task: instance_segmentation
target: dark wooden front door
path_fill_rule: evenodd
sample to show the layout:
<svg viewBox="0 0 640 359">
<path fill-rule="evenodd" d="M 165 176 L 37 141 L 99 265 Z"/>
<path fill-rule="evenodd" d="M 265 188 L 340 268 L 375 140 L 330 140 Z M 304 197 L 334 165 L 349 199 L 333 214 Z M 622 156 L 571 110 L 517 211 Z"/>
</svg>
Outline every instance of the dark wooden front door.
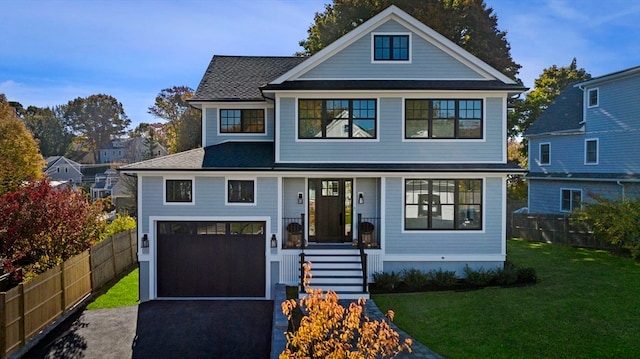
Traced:
<svg viewBox="0 0 640 359">
<path fill-rule="evenodd" d="M 310 222 L 310 240 L 320 243 L 338 243 L 350 241 L 351 223 L 351 194 L 352 180 L 348 179 L 312 179 L 308 182 L 310 191 L 309 198 L 314 200 L 309 202 Z"/>
</svg>

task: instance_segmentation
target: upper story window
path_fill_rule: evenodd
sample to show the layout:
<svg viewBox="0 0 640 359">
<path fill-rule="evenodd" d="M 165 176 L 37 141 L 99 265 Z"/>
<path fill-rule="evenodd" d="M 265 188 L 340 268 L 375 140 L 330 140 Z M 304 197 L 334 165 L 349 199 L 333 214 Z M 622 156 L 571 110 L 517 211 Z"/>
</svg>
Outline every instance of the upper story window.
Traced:
<svg viewBox="0 0 640 359">
<path fill-rule="evenodd" d="M 482 208 L 482 179 L 405 179 L 405 191 L 404 226 L 405 230 L 478 230 L 482 228 L 481 212 Z"/>
<path fill-rule="evenodd" d="M 595 89 L 589 89 L 587 93 L 588 95 L 588 107 L 597 107 L 599 104 L 599 93 L 598 88 L 593 88 Z"/>
<path fill-rule="evenodd" d="M 228 190 L 227 195 L 227 203 L 255 203 L 255 195 L 254 180 L 228 180 L 227 183 Z"/>
<path fill-rule="evenodd" d="M 193 181 L 190 179 L 166 179 L 165 182 L 165 203 L 192 203 L 193 199 Z"/>
<path fill-rule="evenodd" d="M 589 139 L 585 140 L 585 164 L 598 164 L 598 140 L 596 139 Z"/>
<path fill-rule="evenodd" d="M 407 99 L 405 102 L 405 139 L 412 139 L 428 138 L 435 139 L 478 139 L 482 138 L 483 115 L 482 100 L 477 99 L 471 100 L 460 100 L 452 99 L 442 100 L 420 99 Z"/>
<path fill-rule="evenodd" d="M 404 35 L 391 34 L 387 35 L 374 35 L 373 45 L 374 49 L 374 61 L 409 61 L 410 55 L 410 42 L 409 35 Z"/>
<path fill-rule="evenodd" d="M 220 133 L 265 133 L 265 115 L 263 109 L 220 109 Z"/>
<path fill-rule="evenodd" d="M 577 210 L 581 208 L 582 196 L 582 190 L 578 189 L 561 189 L 561 212 L 571 212 Z"/>
<path fill-rule="evenodd" d="M 539 149 L 539 157 L 540 165 L 546 165 L 550 164 L 550 143 L 541 143 Z"/>
<path fill-rule="evenodd" d="M 311 100 L 307 99 L 300 99 L 298 103 L 298 138 L 303 139 L 369 139 L 376 138 L 376 100 L 372 99 L 355 99 L 351 100 L 341 99 Z"/>
</svg>

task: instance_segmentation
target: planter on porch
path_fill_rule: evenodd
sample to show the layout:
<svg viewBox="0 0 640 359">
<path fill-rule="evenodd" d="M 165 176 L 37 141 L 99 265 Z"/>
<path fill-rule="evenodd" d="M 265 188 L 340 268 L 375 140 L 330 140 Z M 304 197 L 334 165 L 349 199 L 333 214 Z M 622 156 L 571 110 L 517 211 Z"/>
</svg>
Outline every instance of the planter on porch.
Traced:
<svg viewBox="0 0 640 359">
<path fill-rule="evenodd" d="M 368 222 L 361 222 L 359 227 L 359 231 L 361 235 L 363 243 L 366 247 L 369 247 L 376 246 L 375 239 L 373 238 L 373 234 L 375 227 L 372 223 Z"/>
<path fill-rule="evenodd" d="M 286 228 L 288 233 L 286 247 L 290 248 L 294 248 L 299 246 L 302 239 L 302 224 L 295 222 L 291 222 L 293 223 L 288 224 Z"/>
</svg>

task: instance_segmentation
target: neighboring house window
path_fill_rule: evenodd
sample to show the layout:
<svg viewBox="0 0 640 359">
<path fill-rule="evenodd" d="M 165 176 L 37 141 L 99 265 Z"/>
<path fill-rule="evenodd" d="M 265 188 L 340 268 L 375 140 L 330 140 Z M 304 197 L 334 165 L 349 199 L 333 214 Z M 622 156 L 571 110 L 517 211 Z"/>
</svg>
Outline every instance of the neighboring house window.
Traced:
<svg viewBox="0 0 640 359">
<path fill-rule="evenodd" d="M 65 173 L 68 173 L 68 168 L 65 167 Z"/>
<path fill-rule="evenodd" d="M 542 165 L 546 165 L 550 164 L 550 143 L 541 143 L 540 146 L 539 151 L 540 149 L 539 157 L 541 166 Z"/>
<path fill-rule="evenodd" d="M 478 139 L 482 138 L 483 115 L 482 100 L 454 100 L 407 99 L 405 102 L 405 139 L 412 139 L 429 138 L 434 139 Z"/>
<path fill-rule="evenodd" d="M 166 202 L 177 203 L 192 203 L 192 195 L 193 189 L 192 180 L 178 179 L 169 179 L 165 181 L 166 191 Z"/>
<path fill-rule="evenodd" d="M 571 212 L 581 208 L 582 196 L 582 190 L 576 189 L 561 189 L 561 211 L 566 212 Z"/>
<path fill-rule="evenodd" d="M 482 226 L 482 179 L 405 179 L 405 197 L 404 226 L 405 230 L 479 230 Z"/>
<path fill-rule="evenodd" d="M 265 117 L 263 109 L 244 109 L 226 110 L 220 110 L 220 133 L 265 133 Z"/>
<path fill-rule="evenodd" d="M 408 61 L 410 56 L 409 39 L 409 35 L 374 35 L 374 61 Z"/>
<path fill-rule="evenodd" d="M 588 107 L 597 107 L 599 104 L 599 93 L 598 88 L 594 88 L 596 89 L 592 89 L 588 90 Z"/>
<path fill-rule="evenodd" d="M 376 137 L 376 100 L 370 99 L 363 99 L 343 100 L 345 99 L 316 100 L 300 99 L 298 105 L 298 116 L 299 132 L 298 137 L 302 139 L 345 139 L 371 139 Z"/>
<path fill-rule="evenodd" d="M 585 164 L 598 164 L 598 140 L 596 139 L 589 139 L 585 141 Z"/>
<path fill-rule="evenodd" d="M 60 172 L 60 168 L 58 168 L 60 167 L 56 168 L 56 172 L 59 173 Z"/>
<path fill-rule="evenodd" d="M 254 180 L 228 180 L 228 184 L 227 203 L 255 203 L 254 193 L 255 194 L 254 184 Z"/>
</svg>

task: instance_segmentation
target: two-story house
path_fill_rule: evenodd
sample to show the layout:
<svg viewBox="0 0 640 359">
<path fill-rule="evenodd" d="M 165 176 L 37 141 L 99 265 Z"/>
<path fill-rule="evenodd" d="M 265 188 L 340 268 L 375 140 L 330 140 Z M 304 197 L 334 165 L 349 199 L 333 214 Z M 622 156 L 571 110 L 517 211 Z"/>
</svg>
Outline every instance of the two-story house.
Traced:
<svg viewBox="0 0 640 359">
<path fill-rule="evenodd" d="M 69 182 L 74 185 L 78 185 L 82 183 L 83 176 L 81 164 L 71 160 L 63 156 L 51 156 L 46 159 L 47 166 L 44 172 L 51 181 Z"/>
<path fill-rule="evenodd" d="M 530 127 L 525 134 L 529 141 L 529 172 L 527 176 L 529 184 L 528 208 L 530 213 L 568 213 L 581 207 L 583 203 L 594 201 L 598 195 L 611 199 L 637 198 L 640 194 L 640 66 L 638 66 L 569 85 Z"/>
<path fill-rule="evenodd" d="M 140 300 L 186 297 L 247 297 L 270 298 L 274 283 L 299 284 L 300 259 L 312 261 L 312 286 L 336 290 L 342 298 L 366 295 L 366 281 L 376 272 L 409 269 L 443 269 L 463 272 L 464 266 L 491 268 L 502 266 L 506 256 L 506 176 L 525 171 L 507 163 L 507 99 L 527 89 L 475 57 L 393 5 L 310 57 L 213 56 L 190 104 L 202 110 L 202 148 L 120 167 L 121 171 L 138 174 L 138 197 L 140 284 Z"/>
<path fill-rule="evenodd" d="M 131 163 L 157 157 L 164 156 L 168 154 L 167 150 L 160 144 L 155 141 L 152 142 L 148 139 L 144 137 L 131 137 L 133 138 L 116 139 L 107 143 L 99 152 L 100 163 Z"/>
</svg>

